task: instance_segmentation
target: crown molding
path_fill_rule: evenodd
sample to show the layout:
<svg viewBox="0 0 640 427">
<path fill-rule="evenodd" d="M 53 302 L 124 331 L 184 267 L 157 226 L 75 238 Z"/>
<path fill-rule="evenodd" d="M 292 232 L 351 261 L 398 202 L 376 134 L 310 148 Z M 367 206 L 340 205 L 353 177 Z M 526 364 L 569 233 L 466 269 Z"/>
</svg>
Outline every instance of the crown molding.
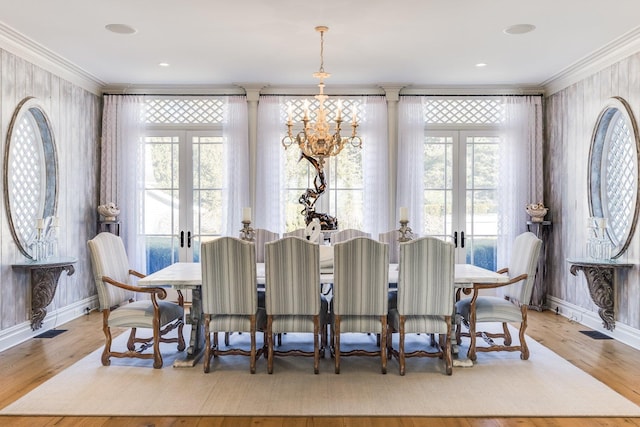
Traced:
<svg viewBox="0 0 640 427">
<path fill-rule="evenodd" d="M 421 86 L 407 85 L 400 91 L 400 95 L 419 95 L 462 96 L 475 95 L 479 96 L 504 95 L 539 95 L 544 93 L 544 88 L 537 86 L 510 86 L 492 85 L 470 86 Z"/>
<path fill-rule="evenodd" d="M 551 95 L 572 85 L 586 78 L 623 59 L 640 51 L 640 26 L 639 26 L 614 40 L 592 53 L 579 60 L 540 84 L 544 87 L 547 96 Z"/>
<path fill-rule="evenodd" d="M 102 88 L 105 84 L 104 82 L 62 57 L 41 45 L 26 37 L 0 21 L 0 48 L 20 57 L 92 93 L 98 95 L 102 93 Z"/>
<path fill-rule="evenodd" d="M 102 87 L 102 93 L 107 94 L 118 94 L 122 95 L 126 94 L 149 95 L 245 95 L 246 91 L 244 87 L 232 84 L 228 85 L 155 85 L 111 84 Z"/>
</svg>

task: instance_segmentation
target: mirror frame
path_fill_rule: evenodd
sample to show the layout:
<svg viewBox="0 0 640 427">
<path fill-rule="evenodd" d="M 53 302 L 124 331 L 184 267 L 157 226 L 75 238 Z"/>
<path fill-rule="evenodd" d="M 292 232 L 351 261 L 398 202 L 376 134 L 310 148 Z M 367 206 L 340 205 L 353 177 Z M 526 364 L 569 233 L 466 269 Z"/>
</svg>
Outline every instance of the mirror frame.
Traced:
<svg viewBox="0 0 640 427">
<path fill-rule="evenodd" d="M 5 147 L 4 160 L 4 174 L 3 178 L 5 206 L 11 233 L 15 243 L 22 254 L 29 259 L 34 259 L 34 255 L 29 250 L 27 246 L 30 236 L 22 236 L 16 228 L 16 221 L 13 216 L 11 191 L 13 187 L 10 175 L 10 163 L 13 155 L 12 148 L 15 144 L 14 139 L 15 126 L 29 113 L 36 124 L 42 147 L 44 153 L 42 166 L 44 170 L 44 193 L 40 202 L 43 211 L 35 213 L 36 218 L 30 218 L 33 222 L 35 229 L 35 221 L 39 218 L 44 218 L 56 215 L 58 194 L 58 166 L 57 151 L 51 123 L 44 109 L 36 97 L 27 97 L 20 102 L 16 108 L 9 125 Z"/>
<path fill-rule="evenodd" d="M 589 209 L 591 217 L 604 217 L 604 210 L 602 194 L 602 184 L 604 168 L 603 161 L 604 150 L 608 141 L 609 127 L 612 119 L 618 112 L 622 114 L 631 133 L 629 143 L 634 144 L 635 152 L 636 175 L 635 180 L 635 205 L 631 214 L 627 219 L 629 223 L 628 232 L 617 245 L 612 247 L 612 259 L 619 258 L 628 248 L 634 235 L 640 210 L 640 142 L 637 124 L 629 104 L 622 97 L 613 97 L 608 99 L 600 113 L 593 131 L 589 153 L 588 180 L 589 189 L 588 193 L 589 199 Z M 616 243 L 607 229 L 607 236 L 613 245 Z"/>
</svg>

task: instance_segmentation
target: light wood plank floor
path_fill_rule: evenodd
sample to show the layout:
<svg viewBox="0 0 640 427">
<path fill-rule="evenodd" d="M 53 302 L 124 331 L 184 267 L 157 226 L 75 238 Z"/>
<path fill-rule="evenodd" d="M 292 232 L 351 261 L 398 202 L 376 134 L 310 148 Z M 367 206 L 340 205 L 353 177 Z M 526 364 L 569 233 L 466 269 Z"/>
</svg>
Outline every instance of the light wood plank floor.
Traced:
<svg viewBox="0 0 640 427">
<path fill-rule="evenodd" d="M 7 426 L 210 426 L 226 427 L 231 426 L 291 427 L 295 426 L 318 427 L 397 427 L 434 426 L 457 427 L 479 426 L 485 427 L 528 426 L 584 427 L 595 426 L 640 426 L 640 419 L 634 418 L 475 418 L 385 417 L 121 417 L 30 417 L 0 416 L 0 425 Z M 596 340 L 578 332 L 587 328 L 551 312 L 530 312 L 530 325 L 527 331 L 528 335 L 612 388 L 635 403 L 640 405 L 640 351 L 613 340 Z M 6 406 L 102 345 L 101 315 L 95 312 L 61 326 L 68 331 L 52 339 L 33 339 L 0 354 L 0 375 L 2 379 L 0 390 L 0 407 Z"/>
</svg>

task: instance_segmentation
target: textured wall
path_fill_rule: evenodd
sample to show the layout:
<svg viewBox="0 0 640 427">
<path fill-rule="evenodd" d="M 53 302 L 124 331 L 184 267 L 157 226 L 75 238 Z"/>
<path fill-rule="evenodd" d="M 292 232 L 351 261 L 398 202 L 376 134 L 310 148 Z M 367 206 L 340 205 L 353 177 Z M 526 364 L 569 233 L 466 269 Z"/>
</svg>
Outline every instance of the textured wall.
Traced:
<svg viewBox="0 0 640 427">
<path fill-rule="evenodd" d="M 597 307 L 591 301 L 583 272 L 576 277 L 570 274 L 567 258 L 586 256 L 585 250 L 587 233 L 586 225 L 589 214 L 588 199 L 588 158 L 592 133 L 598 117 L 608 98 L 618 95 L 629 102 L 637 123 L 640 116 L 640 53 L 637 53 L 547 98 L 545 116 L 546 121 L 545 156 L 545 204 L 549 205 L 553 223 L 548 250 L 548 283 L 550 295 L 592 311 L 597 311 Z M 616 321 L 640 330 L 640 271 L 637 267 L 619 276 L 616 300 Z M 640 238 L 638 229 L 628 250 L 620 259 L 638 264 L 640 258 Z"/>
<path fill-rule="evenodd" d="M 58 155 L 59 171 L 58 215 L 60 220 L 60 233 L 59 246 L 61 255 L 78 257 L 74 276 L 61 275 L 56 296 L 48 310 L 58 309 L 94 295 L 95 289 L 91 277 L 91 270 L 86 251 L 86 241 L 94 236 L 97 216 L 98 188 L 101 99 L 94 95 L 4 50 L 0 50 L 0 152 L 4 155 L 9 124 L 16 107 L 25 97 L 33 96 L 39 99 L 51 121 Z M 28 321 L 30 317 L 30 291 L 28 274 L 13 270 L 11 265 L 25 260 L 15 245 L 11 235 L 4 200 L 0 200 L 0 216 L 0 330 Z M 5 197 L 0 191 L 0 199 Z"/>
</svg>

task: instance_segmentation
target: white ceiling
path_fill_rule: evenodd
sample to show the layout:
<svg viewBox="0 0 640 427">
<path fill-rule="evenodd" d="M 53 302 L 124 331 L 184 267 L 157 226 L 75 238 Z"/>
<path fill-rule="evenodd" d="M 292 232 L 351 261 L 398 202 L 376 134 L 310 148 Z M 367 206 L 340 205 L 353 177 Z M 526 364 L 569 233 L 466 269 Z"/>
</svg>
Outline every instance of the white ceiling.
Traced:
<svg viewBox="0 0 640 427">
<path fill-rule="evenodd" d="M 311 76 L 319 67 L 320 38 L 314 27 L 321 24 L 330 27 L 325 37 L 324 69 L 332 74 L 326 86 L 394 84 L 437 87 L 476 86 L 539 87 L 558 74 L 624 35 L 638 31 L 640 8 L 639 0 L 382 0 L 150 0 L 19 0 L 2 0 L 0 20 L 5 26 L 77 66 L 102 85 L 229 85 L 239 83 L 259 83 L 278 87 L 312 85 L 317 81 Z M 507 35 L 502 31 L 512 24 L 534 24 L 536 31 L 521 35 Z M 105 24 L 127 24 L 138 29 L 134 35 L 115 34 L 105 30 Z M 157 65 L 163 60 L 171 64 L 166 69 Z M 474 67 L 477 62 L 488 63 L 484 68 Z"/>
</svg>

